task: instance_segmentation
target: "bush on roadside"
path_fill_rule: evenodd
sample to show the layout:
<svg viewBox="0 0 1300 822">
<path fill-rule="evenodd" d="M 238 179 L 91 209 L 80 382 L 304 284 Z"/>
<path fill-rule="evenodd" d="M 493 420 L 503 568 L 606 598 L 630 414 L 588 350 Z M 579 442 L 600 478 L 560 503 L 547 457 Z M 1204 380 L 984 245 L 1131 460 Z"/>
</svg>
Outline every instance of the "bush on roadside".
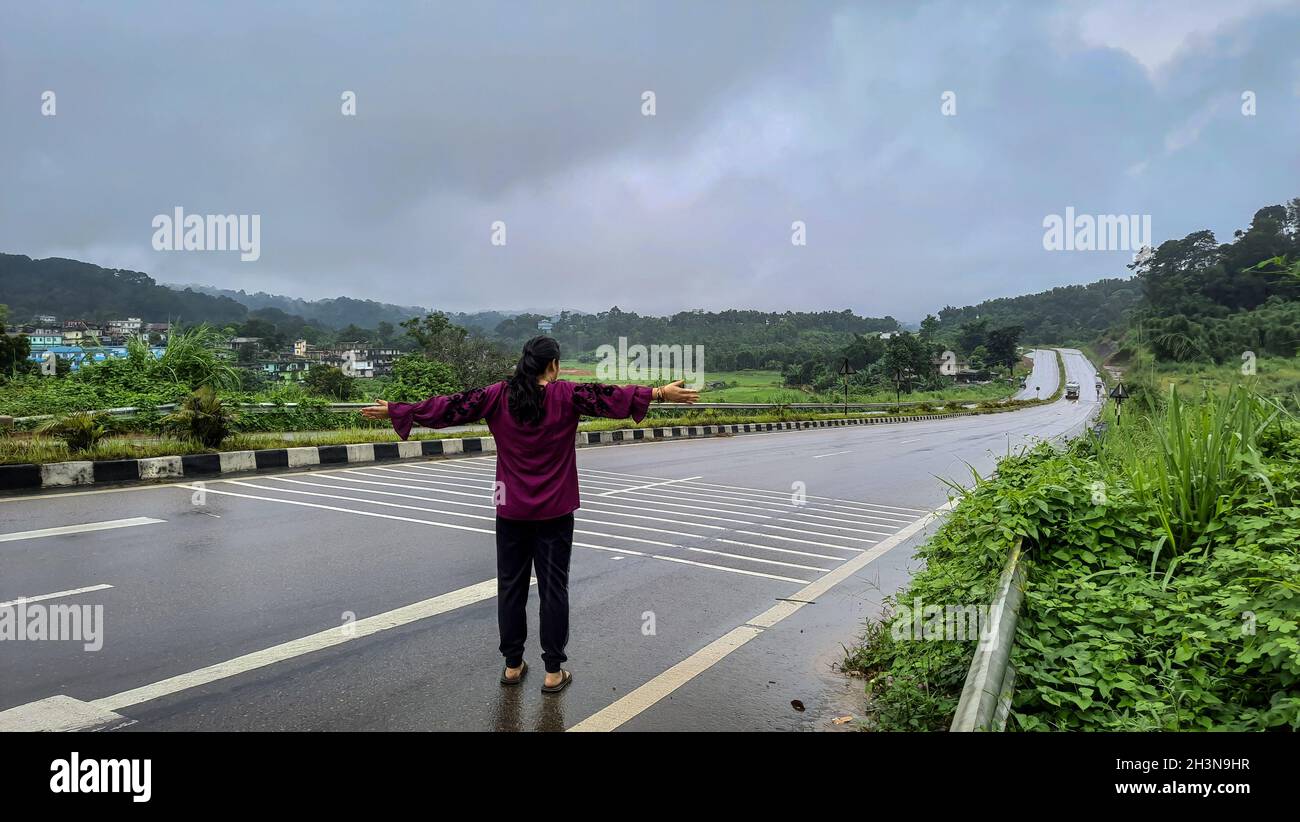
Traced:
<svg viewBox="0 0 1300 822">
<path fill-rule="evenodd" d="M 110 433 L 106 415 L 93 412 L 76 412 L 69 414 L 57 416 L 36 428 L 36 433 L 43 436 L 51 436 L 62 440 L 71 452 L 83 452 L 91 449 Z"/>
<path fill-rule="evenodd" d="M 184 399 L 177 410 L 162 420 L 163 429 L 171 434 L 200 444 L 207 448 L 216 449 L 233 431 L 233 416 L 210 386 L 201 386 Z"/>
</svg>

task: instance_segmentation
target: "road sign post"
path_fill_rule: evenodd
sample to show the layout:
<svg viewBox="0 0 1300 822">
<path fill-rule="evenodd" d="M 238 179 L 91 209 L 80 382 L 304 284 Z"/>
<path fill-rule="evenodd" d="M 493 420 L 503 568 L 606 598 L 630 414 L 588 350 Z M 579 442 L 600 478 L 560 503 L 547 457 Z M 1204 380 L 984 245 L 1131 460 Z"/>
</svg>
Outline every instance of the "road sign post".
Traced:
<svg viewBox="0 0 1300 822">
<path fill-rule="evenodd" d="M 1109 394 L 1110 398 L 1115 401 L 1116 409 L 1116 424 L 1119 426 L 1122 402 L 1130 397 L 1122 381 L 1119 381 Z"/>
<path fill-rule="evenodd" d="M 844 389 L 845 393 L 844 404 L 844 414 L 847 419 L 848 413 L 847 409 L 849 394 L 849 377 L 857 372 L 850 364 L 848 358 L 844 358 L 843 363 L 838 373 L 844 377 Z"/>
</svg>

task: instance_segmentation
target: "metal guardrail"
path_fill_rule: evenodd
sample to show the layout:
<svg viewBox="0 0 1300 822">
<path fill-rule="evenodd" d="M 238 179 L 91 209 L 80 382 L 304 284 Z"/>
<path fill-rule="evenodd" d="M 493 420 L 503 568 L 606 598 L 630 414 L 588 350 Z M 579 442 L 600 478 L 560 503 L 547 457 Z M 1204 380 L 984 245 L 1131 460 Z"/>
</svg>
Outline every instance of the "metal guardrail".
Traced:
<svg viewBox="0 0 1300 822">
<path fill-rule="evenodd" d="M 1014 690 L 1015 669 L 1010 662 L 1010 654 L 1014 641 L 1025 581 L 1024 567 L 1021 563 L 1023 538 L 1014 544 L 999 580 L 996 596 L 991 604 L 950 728 L 950 732 L 1003 731 L 1009 714 L 1011 697 Z"/>
</svg>

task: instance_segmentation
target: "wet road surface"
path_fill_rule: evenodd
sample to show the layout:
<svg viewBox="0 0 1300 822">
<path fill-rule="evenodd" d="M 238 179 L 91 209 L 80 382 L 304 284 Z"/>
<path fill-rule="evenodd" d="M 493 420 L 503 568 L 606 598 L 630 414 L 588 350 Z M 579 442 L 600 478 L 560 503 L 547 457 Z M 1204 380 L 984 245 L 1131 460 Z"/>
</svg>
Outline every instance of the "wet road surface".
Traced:
<svg viewBox="0 0 1300 822">
<path fill-rule="evenodd" d="M 577 517 L 571 584 L 570 688 L 560 696 L 542 696 L 535 596 L 530 602 L 530 678 L 521 689 L 498 686 L 491 456 L 336 469 L 0 500 L 0 603 L 46 595 L 41 604 L 103 605 L 103 648 L 89 653 L 79 641 L 0 642 L 0 711 L 66 695 L 53 711 L 120 717 L 123 730 L 795 730 L 832 728 L 831 717 L 852 714 L 859 685 L 833 672 L 843 648 L 914 569 L 913 550 L 935 526 L 928 514 L 948 501 L 939 477 L 968 478 L 966 463 L 988 472 L 997 457 L 1034 439 L 1077 435 L 1097 406 L 1086 397 L 1009 413 L 860 429 L 828 429 L 602 447 L 578 451 L 583 505 Z M 1067 377 L 1091 386 L 1093 369 L 1079 353 L 1066 351 Z M 1055 359 L 1037 356 L 1035 377 L 1056 384 Z"/>
</svg>

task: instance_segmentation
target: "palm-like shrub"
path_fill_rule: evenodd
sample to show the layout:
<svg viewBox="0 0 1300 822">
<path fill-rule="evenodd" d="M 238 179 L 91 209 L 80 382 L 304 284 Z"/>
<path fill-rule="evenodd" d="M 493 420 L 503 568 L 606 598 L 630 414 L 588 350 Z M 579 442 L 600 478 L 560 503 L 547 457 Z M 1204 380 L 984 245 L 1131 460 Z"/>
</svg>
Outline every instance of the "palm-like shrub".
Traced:
<svg viewBox="0 0 1300 822">
<path fill-rule="evenodd" d="M 163 419 L 162 423 L 165 430 L 177 436 L 197 442 L 208 448 L 217 448 L 232 433 L 234 417 L 210 386 L 203 385 L 186 397 L 176 411 Z"/>
<path fill-rule="evenodd" d="M 72 452 L 83 452 L 92 449 L 109 433 L 105 421 L 105 415 L 94 412 L 77 412 L 58 416 L 44 423 L 35 430 L 38 434 L 56 437 L 64 441 Z"/>
</svg>

